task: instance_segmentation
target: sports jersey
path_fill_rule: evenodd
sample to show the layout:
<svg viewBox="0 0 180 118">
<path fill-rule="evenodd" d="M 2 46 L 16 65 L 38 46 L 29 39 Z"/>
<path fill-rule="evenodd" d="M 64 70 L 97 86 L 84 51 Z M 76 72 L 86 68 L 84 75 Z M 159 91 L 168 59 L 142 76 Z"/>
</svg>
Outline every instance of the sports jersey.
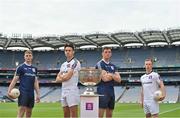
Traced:
<svg viewBox="0 0 180 118">
<path fill-rule="evenodd" d="M 74 70 L 72 77 L 70 78 L 72 79 L 70 79 L 66 81 L 62 82 L 62 89 L 67 89 L 74 88 L 75 87 L 76 89 L 78 82 L 78 71 L 80 70 L 81 66 L 79 61 L 75 58 L 74 58 L 69 61 L 64 62 L 61 66 L 60 71 L 60 72 L 65 73 L 67 73 L 69 69 L 71 69 L 73 65 L 74 67 L 73 66 Z"/>
<path fill-rule="evenodd" d="M 144 97 L 144 101 L 153 100 L 154 98 L 153 99 L 154 92 L 158 90 L 159 88 L 160 81 L 160 77 L 158 73 L 154 72 L 152 72 L 148 74 L 144 74 L 143 77 L 142 75 L 140 79 L 142 84 Z"/>
<path fill-rule="evenodd" d="M 108 63 L 107 63 L 103 60 L 99 61 L 96 65 L 96 69 L 100 69 L 104 70 L 109 73 L 115 73 L 117 70 L 116 66 L 110 62 Z M 97 91 L 100 87 L 102 91 L 106 91 L 112 94 L 113 96 L 114 94 L 114 87 L 113 89 L 114 84 L 114 80 L 113 80 L 106 82 L 105 82 L 101 80 L 102 81 L 98 84 Z"/>
<path fill-rule="evenodd" d="M 35 80 L 37 73 L 37 68 L 32 66 L 33 65 L 29 65 L 25 63 L 22 64 L 18 67 L 17 67 L 16 71 L 15 76 L 19 76 L 20 86 L 19 84 L 19 89 L 21 94 L 25 93 L 26 94 L 34 95 L 34 86 Z"/>
</svg>

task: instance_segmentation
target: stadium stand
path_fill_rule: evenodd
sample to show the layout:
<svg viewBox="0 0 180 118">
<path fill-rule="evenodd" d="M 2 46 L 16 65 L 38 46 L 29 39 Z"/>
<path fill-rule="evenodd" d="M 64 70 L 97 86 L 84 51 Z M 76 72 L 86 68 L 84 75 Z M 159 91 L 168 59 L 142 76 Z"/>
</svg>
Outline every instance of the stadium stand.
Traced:
<svg viewBox="0 0 180 118">
<path fill-rule="evenodd" d="M 82 67 L 94 67 L 97 62 L 101 59 L 101 49 L 104 45 L 111 44 L 115 44 L 117 45 L 112 47 L 113 51 L 113 55 L 111 60 L 118 68 L 119 74 L 120 72 L 123 82 L 120 84 L 115 83 L 115 88 L 116 100 L 119 102 L 138 102 L 140 90 L 140 86 L 139 79 L 142 74 L 144 74 L 144 60 L 148 57 L 152 58 L 154 62 L 154 70 L 160 74 L 162 79 L 165 83 L 167 87 L 167 96 L 164 102 L 170 102 L 172 103 L 180 101 L 180 77 L 179 79 L 180 71 L 180 46 L 174 42 L 180 41 L 180 29 L 170 29 L 162 31 L 153 30 L 138 32 L 120 32 L 107 34 L 99 33 L 92 34 L 86 35 L 77 35 L 55 36 L 50 36 L 34 37 L 31 35 L 24 36 L 18 35 L 12 35 L 12 37 L 8 37 L 4 34 L 0 35 L 0 47 L 2 47 L 2 50 L 0 50 L 0 99 L 3 99 L 7 92 L 7 88 L 14 74 L 16 68 L 19 64 L 23 63 L 23 58 L 24 52 L 20 50 L 8 50 L 8 48 L 15 47 L 24 47 L 28 48 L 33 51 L 34 58 L 33 63 L 39 69 L 38 74 L 40 82 L 41 90 L 41 102 L 56 102 L 60 100 L 61 84 L 54 84 L 50 82 L 55 79 L 61 65 L 65 60 L 64 52 L 58 48 L 65 46 L 63 45 L 66 43 L 73 43 L 76 47 L 76 52 L 75 56 L 81 63 Z M 40 51 L 32 50 L 37 47 L 50 47 L 55 50 L 46 50 Z M 81 93 L 86 89 L 79 83 L 80 93 Z M 152 43 L 156 43 L 161 42 L 166 43 L 162 45 L 149 45 Z M 96 47 L 90 48 L 81 48 L 82 46 L 86 46 L 92 45 Z M 134 43 L 139 44 L 137 45 L 126 46 L 129 44 L 133 44 Z M 129 89 L 126 88 L 128 85 Z"/>
</svg>

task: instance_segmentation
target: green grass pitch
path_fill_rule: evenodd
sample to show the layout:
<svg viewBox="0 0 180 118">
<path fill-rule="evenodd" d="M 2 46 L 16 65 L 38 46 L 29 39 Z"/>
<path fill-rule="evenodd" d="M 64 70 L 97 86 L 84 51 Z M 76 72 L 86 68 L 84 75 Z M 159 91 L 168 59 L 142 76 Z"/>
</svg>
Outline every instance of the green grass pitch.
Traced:
<svg viewBox="0 0 180 118">
<path fill-rule="evenodd" d="M 36 104 L 33 110 L 33 114 L 32 115 L 33 118 L 48 117 L 55 117 L 53 118 L 63 117 L 63 110 L 60 104 L 61 103 L 38 103 L 40 104 Z M 130 118 L 144 118 L 144 115 L 143 110 L 144 109 L 140 108 L 139 104 L 134 104 L 116 103 L 115 109 L 113 113 L 113 117 Z M 180 103 L 175 103 L 177 104 L 160 104 L 160 118 L 180 118 Z M 17 103 L 0 103 L 0 117 L 16 117 L 17 109 Z"/>
</svg>

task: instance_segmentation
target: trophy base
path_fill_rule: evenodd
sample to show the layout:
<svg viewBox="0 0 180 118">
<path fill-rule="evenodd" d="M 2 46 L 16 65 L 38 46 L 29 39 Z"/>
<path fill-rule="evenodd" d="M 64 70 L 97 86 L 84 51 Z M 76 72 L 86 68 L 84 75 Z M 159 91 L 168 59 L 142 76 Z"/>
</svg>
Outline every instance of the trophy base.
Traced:
<svg viewBox="0 0 180 118">
<path fill-rule="evenodd" d="M 87 87 L 83 94 L 84 95 L 96 95 L 93 88 L 91 87 Z"/>
</svg>

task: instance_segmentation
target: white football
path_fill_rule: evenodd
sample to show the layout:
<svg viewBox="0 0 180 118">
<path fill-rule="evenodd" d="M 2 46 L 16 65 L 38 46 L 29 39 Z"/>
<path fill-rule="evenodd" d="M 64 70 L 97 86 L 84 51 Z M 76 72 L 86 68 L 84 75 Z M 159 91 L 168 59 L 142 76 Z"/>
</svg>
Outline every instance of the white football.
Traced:
<svg viewBox="0 0 180 118">
<path fill-rule="evenodd" d="M 154 94 L 154 99 L 158 101 L 160 101 L 158 100 L 162 97 L 162 93 L 159 89 L 158 91 L 155 91 Z"/>
<path fill-rule="evenodd" d="M 14 99 L 18 98 L 20 94 L 20 93 L 19 89 L 15 88 L 13 88 L 10 93 L 13 98 Z"/>
</svg>

